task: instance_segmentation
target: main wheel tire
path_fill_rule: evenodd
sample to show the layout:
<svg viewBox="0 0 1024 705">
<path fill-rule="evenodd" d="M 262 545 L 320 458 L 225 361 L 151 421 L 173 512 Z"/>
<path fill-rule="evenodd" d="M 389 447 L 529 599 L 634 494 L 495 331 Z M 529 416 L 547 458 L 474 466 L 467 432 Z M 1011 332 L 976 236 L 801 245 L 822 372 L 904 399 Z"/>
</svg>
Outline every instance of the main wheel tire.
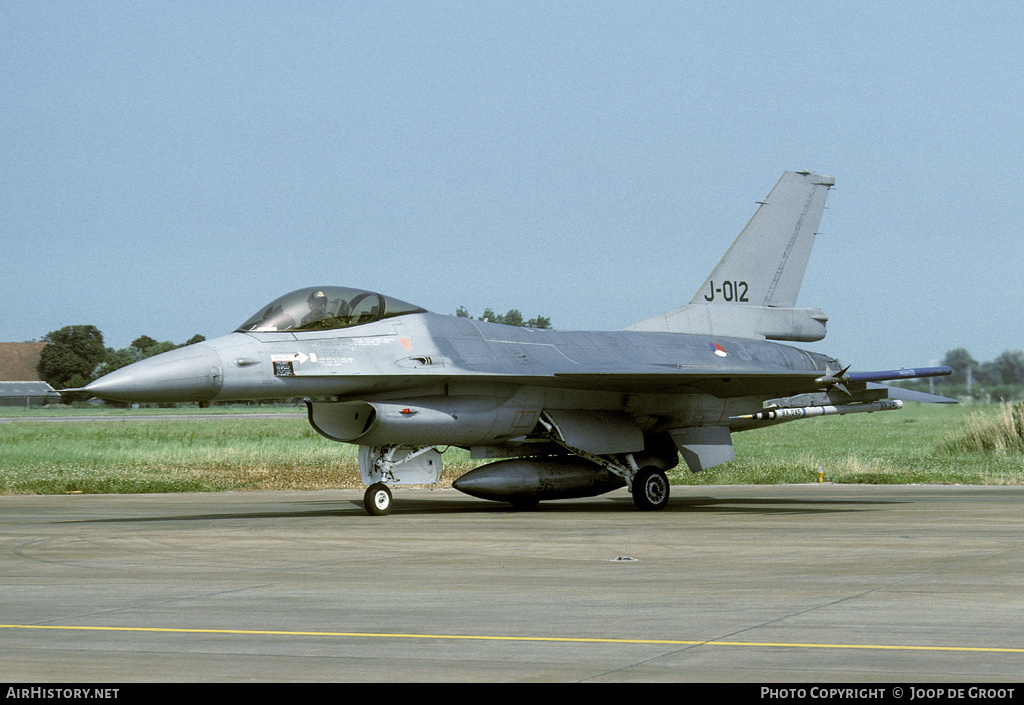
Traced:
<svg viewBox="0 0 1024 705">
<path fill-rule="evenodd" d="M 632 485 L 632 494 L 634 502 L 638 509 L 646 511 L 663 509 L 669 502 L 670 486 L 665 472 L 658 468 L 651 466 L 640 469 L 633 478 Z"/>
<path fill-rule="evenodd" d="M 369 514 L 375 516 L 382 516 L 386 515 L 390 512 L 392 501 L 392 494 L 389 488 L 383 483 L 374 483 L 368 487 L 364 495 L 364 507 Z"/>
</svg>

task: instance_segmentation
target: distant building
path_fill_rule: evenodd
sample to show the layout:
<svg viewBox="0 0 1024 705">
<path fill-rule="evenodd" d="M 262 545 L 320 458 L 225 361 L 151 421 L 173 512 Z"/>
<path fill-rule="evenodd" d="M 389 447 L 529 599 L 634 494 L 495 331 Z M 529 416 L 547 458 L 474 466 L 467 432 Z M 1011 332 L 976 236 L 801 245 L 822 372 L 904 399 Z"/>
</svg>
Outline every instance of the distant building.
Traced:
<svg viewBox="0 0 1024 705">
<path fill-rule="evenodd" d="M 48 383 L 41 381 L 26 381 L 22 382 L 0 381 L 0 406 L 42 406 L 48 404 L 60 404 L 60 395 Z"/>
<path fill-rule="evenodd" d="M 40 380 L 37 368 L 42 350 L 46 343 L 28 342 L 26 343 L 0 343 L 0 406 L 38 406 L 60 402 L 60 397 L 49 384 Z"/>
</svg>

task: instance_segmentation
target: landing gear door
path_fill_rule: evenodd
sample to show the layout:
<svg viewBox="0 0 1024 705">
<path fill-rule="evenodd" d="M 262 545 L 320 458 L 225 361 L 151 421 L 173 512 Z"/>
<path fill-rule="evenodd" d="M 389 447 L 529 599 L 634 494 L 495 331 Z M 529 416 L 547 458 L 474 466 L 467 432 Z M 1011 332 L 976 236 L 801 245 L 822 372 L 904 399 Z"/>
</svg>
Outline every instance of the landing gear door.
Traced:
<svg viewBox="0 0 1024 705">
<path fill-rule="evenodd" d="M 691 472 L 696 473 L 735 459 L 735 453 L 732 443 L 729 427 L 709 426 L 672 429 L 668 433 L 681 453 Z"/>
<path fill-rule="evenodd" d="M 379 447 L 360 445 L 359 450 L 359 464 L 362 483 L 366 485 L 381 483 L 388 485 L 420 485 L 437 484 L 443 472 L 442 454 L 433 446 L 418 447 L 402 446 L 385 446 Z"/>
<path fill-rule="evenodd" d="M 633 419 L 623 412 L 583 410 L 545 409 L 545 413 L 555 424 L 559 433 L 568 446 L 581 449 L 596 455 L 637 452 L 644 449 L 644 441 L 642 431 Z"/>
</svg>

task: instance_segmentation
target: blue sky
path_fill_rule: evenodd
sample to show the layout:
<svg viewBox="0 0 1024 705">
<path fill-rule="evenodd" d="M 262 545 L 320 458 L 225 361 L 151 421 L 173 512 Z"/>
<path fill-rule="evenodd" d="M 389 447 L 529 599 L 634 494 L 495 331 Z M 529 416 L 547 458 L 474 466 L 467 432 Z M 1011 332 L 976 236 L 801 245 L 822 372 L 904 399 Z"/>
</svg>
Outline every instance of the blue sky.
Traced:
<svg viewBox="0 0 1024 705">
<path fill-rule="evenodd" d="M 810 169 L 836 177 L 798 304 L 823 308 L 830 317 L 828 338 L 804 347 L 832 354 L 859 370 L 924 365 L 963 345 L 980 361 L 1023 346 L 1024 212 L 1024 5 L 1008 2 L 485 2 L 11 2 L 0 3 L 0 236 L 6 256 L 0 291 L 12 314 L 0 326 L 0 341 L 32 340 L 68 324 L 94 324 L 113 348 L 142 335 L 181 343 L 197 332 L 211 338 L 229 332 L 264 303 L 302 286 L 334 284 L 374 289 L 440 312 L 520 309 L 527 318 L 541 314 L 560 328 L 616 330 L 687 302 L 784 170 Z"/>
</svg>

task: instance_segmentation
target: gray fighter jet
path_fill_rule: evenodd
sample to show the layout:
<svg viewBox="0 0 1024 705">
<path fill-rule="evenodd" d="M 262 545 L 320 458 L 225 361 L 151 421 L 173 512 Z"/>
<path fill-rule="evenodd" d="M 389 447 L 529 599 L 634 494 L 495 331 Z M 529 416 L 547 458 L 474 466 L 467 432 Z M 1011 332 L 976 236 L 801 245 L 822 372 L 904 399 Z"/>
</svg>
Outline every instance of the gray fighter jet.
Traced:
<svg viewBox="0 0 1024 705">
<path fill-rule="evenodd" d="M 104 376 L 83 389 L 101 398 L 132 402 L 198 402 L 305 397 L 310 424 L 327 439 L 359 445 L 359 462 L 368 513 L 386 515 L 392 506 L 391 485 L 436 483 L 442 475 L 442 446 L 467 448 L 473 459 L 492 461 L 459 477 L 452 486 L 473 496 L 529 507 L 540 501 L 598 495 L 626 485 L 640 510 L 663 509 L 670 495 L 666 472 L 682 461 L 695 473 L 735 459 L 731 433 L 811 416 L 900 409 L 904 400 L 951 402 L 955 400 L 881 385 L 880 381 L 950 374 L 950 368 L 901 369 L 883 372 L 850 372 L 834 358 L 771 341 L 816 342 L 826 335 L 823 311 L 794 307 L 832 178 L 804 171 L 785 173 L 689 304 L 616 332 L 573 332 L 523 328 L 428 312 L 419 306 L 366 290 L 333 286 L 310 287 L 290 293 L 261 308 L 231 334 L 148 358 Z"/>
</svg>

